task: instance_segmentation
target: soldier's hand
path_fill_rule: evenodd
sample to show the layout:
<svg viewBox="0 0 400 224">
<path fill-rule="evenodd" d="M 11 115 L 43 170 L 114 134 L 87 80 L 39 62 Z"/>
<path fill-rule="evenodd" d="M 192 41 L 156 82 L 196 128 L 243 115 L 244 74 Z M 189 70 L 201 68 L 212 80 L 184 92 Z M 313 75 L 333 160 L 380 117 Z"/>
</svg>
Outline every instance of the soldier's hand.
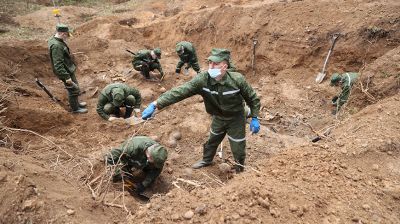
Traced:
<svg viewBox="0 0 400 224">
<path fill-rule="evenodd" d="M 260 129 L 260 125 L 259 121 L 257 117 L 253 117 L 250 124 L 250 131 L 254 134 L 258 133 Z"/>
<path fill-rule="evenodd" d="M 140 109 L 136 108 L 135 107 L 134 112 L 136 117 L 140 117 L 140 111 L 141 113 Z"/>
<path fill-rule="evenodd" d="M 66 80 L 66 83 L 69 85 L 73 85 L 73 82 L 71 78 L 70 78 Z"/>
<path fill-rule="evenodd" d="M 110 116 L 108 120 L 108 121 L 115 122 L 121 120 L 123 120 L 123 118 L 119 118 L 111 116 Z"/>
<path fill-rule="evenodd" d="M 152 118 L 152 116 L 155 111 L 157 107 L 156 105 L 156 101 L 151 103 L 150 103 L 148 107 L 142 112 L 142 119 L 145 120 L 149 119 L 151 116 Z"/>
</svg>

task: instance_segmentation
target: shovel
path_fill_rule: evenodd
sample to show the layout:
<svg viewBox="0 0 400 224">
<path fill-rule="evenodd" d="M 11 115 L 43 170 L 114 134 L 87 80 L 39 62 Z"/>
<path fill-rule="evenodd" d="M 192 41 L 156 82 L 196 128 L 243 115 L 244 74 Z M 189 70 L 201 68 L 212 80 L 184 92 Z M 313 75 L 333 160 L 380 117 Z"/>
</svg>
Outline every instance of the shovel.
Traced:
<svg viewBox="0 0 400 224">
<path fill-rule="evenodd" d="M 334 34 L 332 38 L 332 45 L 329 50 L 323 66 L 322 72 L 318 73 L 317 77 L 316 78 L 316 83 L 318 83 L 318 84 L 322 82 L 326 74 L 326 67 L 329 60 L 329 58 L 332 52 L 336 42 L 340 35 L 337 33 L 338 34 Z"/>
</svg>

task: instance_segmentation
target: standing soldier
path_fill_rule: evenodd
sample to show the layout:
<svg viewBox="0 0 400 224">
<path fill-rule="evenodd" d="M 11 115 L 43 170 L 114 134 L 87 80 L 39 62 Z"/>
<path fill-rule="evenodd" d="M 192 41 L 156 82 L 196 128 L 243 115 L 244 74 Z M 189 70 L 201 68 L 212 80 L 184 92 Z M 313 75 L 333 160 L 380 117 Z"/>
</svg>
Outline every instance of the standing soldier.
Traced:
<svg viewBox="0 0 400 224">
<path fill-rule="evenodd" d="M 186 41 L 182 41 L 176 44 L 176 51 L 180 59 L 180 60 L 177 65 L 175 71 L 178 75 L 181 71 L 182 66 L 186 63 L 187 64 L 184 70 L 184 74 L 188 76 L 188 70 L 191 66 L 198 74 L 200 71 L 200 66 L 199 66 L 195 48 L 194 47 L 192 43 Z"/>
<path fill-rule="evenodd" d="M 137 183 L 135 187 L 138 194 L 141 194 L 147 187 L 153 183 L 155 179 L 159 176 L 162 170 L 168 155 L 167 150 L 161 145 L 155 141 L 148 137 L 144 136 L 135 136 L 125 141 L 119 148 L 111 150 L 107 157 L 107 165 L 122 165 L 122 168 L 116 168 L 113 178 L 113 182 L 121 181 L 123 173 L 128 173 L 128 176 L 131 172 L 132 168 L 140 169 L 147 175 L 142 183 Z"/>
<path fill-rule="evenodd" d="M 76 66 L 71 56 L 70 50 L 66 43 L 67 38 L 70 36 L 70 31 L 67 25 L 61 24 L 56 25 L 56 34 L 48 40 L 48 44 L 50 56 L 51 61 L 54 74 L 64 83 L 64 85 L 68 92 L 69 103 L 73 113 L 87 113 L 86 104 L 85 102 L 79 102 L 78 97 L 80 93 L 79 85 L 75 75 Z"/>
<path fill-rule="evenodd" d="M 244 101 L 250 109 L 251 122 L 250 129 L 253 133 L 258 133 L 260 128 L 258 117 L 260 106 L 260 101 L 254 90 L 246 81 L 243 75 L 239 73 L 228 71 L 230 56 L 230 51 L 223 49 L 213 49 L 208 59 L 209 67 L 208 71 L 201 72 L 190 81 L 178 87 L 172 89 L 166 92 L 148 106 L 142 113 L 142 118 L 147 119 L 151 117 L 157 108 L 161 109 L 199 93 L 203 97 L 205 106 L 207 112 L 212 115 L 212 121 L 209 139 L 204 145 L 203 154 L 203 159 L 191 166 L 196 169 L 210 165 L 216 153 L 217 148 L 227 133 L 234 159 L 236 163 L 235 168 L 237 172 L 243 171 L 246 154 L 245 149 L 246 144 L 245 129 L 246 119 L 245 121 Z"/>
<path fill-rule="evenodd" d="M 160 48 L 156 48 L 152 50 L 146 50 L 146 49 L 138 51 L 134 56 L 132 62 L 133 67 L 136 71 L 140 71 L 143 76 L 148 80 L 150 79 L 150 71 L 152 71 L 156 69 L 160 72 L 161 77 L 165 76 L 164 75 L 159 59 L 161 59 L 161 50 Z"/>
<path fill-rule="evenodd" d="M 104 120 L 112 121 L 120 117 L 120 107 L 125 107 L 125 112 L 124 117 L 125 119 L 129 118 L 134 109 L 135 113 L 140 113 L 141 97 L 140 92 L 136 89 L 125 84 L 121 83 L 114 83 L 106 86 L 101 92 L 98 101 L 97 108 L 97 112 Z M 115 116 L 110 116 L 112 114 Z"/>
<path fill-rule="evenodd" d="M 358 76 L 358 73 L 352 72 L 347 72 L 342 74 L 336 73 L 332 74 L 330 85 L 333 86 L 338 86 L 340 85 L 342 90 L 341 90 L 340 94 L 332 98 L 332 104 L 335 108 L 331 111 L 334 116 L 346 102 L 347 102 L 350 95 L 351 89 L 356 80 Z"/>
</svg>

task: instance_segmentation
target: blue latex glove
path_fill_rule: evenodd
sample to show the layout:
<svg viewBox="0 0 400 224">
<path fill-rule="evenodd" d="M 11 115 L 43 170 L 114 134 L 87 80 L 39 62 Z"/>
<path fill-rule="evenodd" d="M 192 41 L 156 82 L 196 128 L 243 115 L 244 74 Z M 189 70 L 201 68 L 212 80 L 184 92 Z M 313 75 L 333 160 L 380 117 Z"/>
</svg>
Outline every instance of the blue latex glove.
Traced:
<svg viewBox="0 0 400 224">
<path fill-rule="evenodd" d="M 254 134 L 259 132 L 260 128 L 260 124 L 258 118 L 254 117 L 253 117 L 250 124 L 250 131 Z"/>
<path fill-rule="evenodd" d="M 148 107 L 142 112 L 142 119 L 145 120 L 149 119 L 152 116 L 156 109 L 156 105 L 154 103 L 150 103 Z"/>
</svg>

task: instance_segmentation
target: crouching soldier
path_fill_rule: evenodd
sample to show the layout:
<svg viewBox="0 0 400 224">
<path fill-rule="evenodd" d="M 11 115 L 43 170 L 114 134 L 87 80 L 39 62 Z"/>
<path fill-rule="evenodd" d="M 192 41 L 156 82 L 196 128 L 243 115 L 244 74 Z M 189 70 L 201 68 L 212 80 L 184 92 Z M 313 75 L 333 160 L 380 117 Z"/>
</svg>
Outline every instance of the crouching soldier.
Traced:
<svg viewBox="0 0 400 224">
<path fill-rule="evenodd" d="M 161 77 L 165 76 L 164 75 L 159 59 L 161 59 L 161 50 L 160 48 L 156 48 L 152 50 L 141 50 L 136 53 L 133 58 L 132 63 L 133 66 L 136 71 L 140 71 L 143 76 L 148 80 L 150 79 L 150 71 L 154 71 L 156 68 L 160 73 Z"/>
<path fill-rule="evenodd" d="M 125 107 L 125 113 L 123 117 L 125 119 L 130 118 L 134 110 L 136 114 L 140 113 L 141 97 L 140 92 L 136 89 L 125 84 L 119 83 L 114 83 L 106 86 L 101 92 L 98 100 L 97 109 L 97 113 L 104 119 L 110 121 L 120 118 L 121 114 L 120 107 Z"/>
<path fill-rule="evenodd" d="M 182 41 L 176 44 L 176 51 L 180 59 L 177 65 L 175 70 L 176 74 L 179 74 L 184 64 L 186 64 L 184 71 L 184 75 L 188 75 L 188 70 L 191 66 L 198 74 L 200 72 L 200 68 L 197 57 L 196 51 L 192 43 L 186 41 Z"/>
<path fill-rule="evenodd" d="M 330 85 L 333 86 L 341 86 L 341 90 L 340 94 L 332 98 L 332 104 L 335 108 L 331 111 L 334 116 L 346 102 L 347 102 L 350 95 L 351 89 L 353 85 L 358 77 L 358 73 L 352 72 L 346 72 L 348 73 L 338 74 L 340 73 L 335 73 L 332 75 Z"/>
<path fill-rule="evenodd" d="M 161 145 L 155 141 L 148 137 L 144 136 L 136 136 L 127 140 L 118 148 L 112 150 L 107 156 L 107 165 L 122 165 L 122 168 L 118 168 L 116 169 L 113 177 L 113 181 L 116 182 L 121 180 L 124 173 L 128 173 L 128 176 L 131 172 L 132 168 L 140 169 L 146 174 L 145 179 L 140 183 L 136 183 L 136 193 L 141 194 L 147 187 L 151 185 L 154 181 L 160 174 L 162 170 L 168 155 L 167 150 Z"/>
</svg>

